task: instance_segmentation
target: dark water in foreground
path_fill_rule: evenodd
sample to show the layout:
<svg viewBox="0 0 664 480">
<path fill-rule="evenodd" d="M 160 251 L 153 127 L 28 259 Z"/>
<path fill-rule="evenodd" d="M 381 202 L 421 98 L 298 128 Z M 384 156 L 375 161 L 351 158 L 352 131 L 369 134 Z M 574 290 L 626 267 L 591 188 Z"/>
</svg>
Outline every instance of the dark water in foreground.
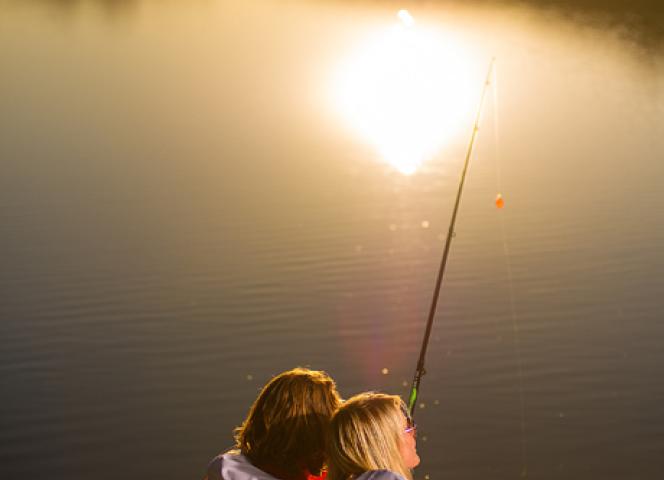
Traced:
<svg viewBox="0 0 664 480">
<path fill-rule="evenodd" d="M 262 384 L 277 372 L 302 364 L 329 371 L 345 396 L 371 388 L 405 394 L 415 362 L 467 138 L 460 136 L 416 174 L 406 177 L 382 164 L 373 152 L 328 114 L 319 85 L 366 24 L 389 16 L 392 10 L 321 3 L 199 2 L 0 2 L 0 456 L 0 478 L 198 478 L 210 457 L 231 445 L 231 434 Z M 418 416 L 421 479 L 518 479 L 524 470 L 530 479 L 656 479 L 664 475 L 663 241 L 664 59 L 649 31 L 603 28 L 603 15 L 583 25 L 549 11 L 487 8 L 474 10 L 436 8 L 412 14 L 439 18 L 444 26 L 462 30 L 482 63 L 492 54 L 499 56 L 499 131 L 488 106 L 486 135 L 481 135 L 468 180 L 429 354 Z M 492 207 L 497 190 L 508 200 L 503 212 Z"/>
</svg>

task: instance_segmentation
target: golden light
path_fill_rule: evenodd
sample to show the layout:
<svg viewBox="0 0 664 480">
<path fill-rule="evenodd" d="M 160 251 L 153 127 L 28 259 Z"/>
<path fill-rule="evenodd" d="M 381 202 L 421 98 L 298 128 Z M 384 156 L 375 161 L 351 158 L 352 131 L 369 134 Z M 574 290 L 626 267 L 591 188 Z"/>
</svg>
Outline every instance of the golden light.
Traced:
<svg viewBox="0 0 664 480">
<path fill-rule="evenodd" d="M 408 175 L 414 173 L 423 162 L 435 155 L 448 140 L 461 130 L 468 131 L 472 111 L 476 108 L 478 87 L 481 83 L 481 75 L 467 52 L 455 38 L 439 29 L 418 25 L 405 9 L 396 14 L 400 22 L 369 36 L 365 43 L 342 64 L 334 83 L 333 100 L 336 108 L 364 138 L 376 148 L 383 159 L 399 171 Z"/>
</svg>

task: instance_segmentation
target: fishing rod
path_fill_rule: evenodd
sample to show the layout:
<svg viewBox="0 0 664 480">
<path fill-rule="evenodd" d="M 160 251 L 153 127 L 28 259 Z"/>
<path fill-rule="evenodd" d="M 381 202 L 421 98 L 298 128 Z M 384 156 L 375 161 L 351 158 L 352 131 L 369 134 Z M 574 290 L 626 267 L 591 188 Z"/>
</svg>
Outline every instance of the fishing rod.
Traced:
<svg viewBox="0 0 664 480">
<path fill-rule="evenodd" d="M 436 282 L 425 331 L 413 380 L 409 397 L 408 408 L 411 418 L 413 417 L 417 400 L 421 378 L 425 373 L 425 358 L 434 319 L 440 291 L 452 239 L 454 235 L 454 228 L 462 193 L 466 175 L 476 136 L 479 129 L 479 124 L 484 100 L 487 89 L 491 82 L 490 81 L 496 57 L 492 57 L 482 91 L 473 129 L 466 155 L 450 223 Z"/>
</svg>

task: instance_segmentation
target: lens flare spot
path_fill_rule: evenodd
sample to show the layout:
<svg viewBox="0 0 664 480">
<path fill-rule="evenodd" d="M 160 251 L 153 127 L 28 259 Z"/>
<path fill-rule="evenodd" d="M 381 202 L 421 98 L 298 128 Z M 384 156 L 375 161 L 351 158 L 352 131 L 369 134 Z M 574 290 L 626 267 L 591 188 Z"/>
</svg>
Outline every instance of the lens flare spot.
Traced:
<svg viewBox="0 0 664 480">
<path fill-rule="evenodd" d="M 412 16 L 408 11 L 409 10 L 401 9 L 397 14 L 398 19 L 401 21 L 404 26 L 409 27 L 413 26 L 415 22 L 413 17 Z"/>
</svg>

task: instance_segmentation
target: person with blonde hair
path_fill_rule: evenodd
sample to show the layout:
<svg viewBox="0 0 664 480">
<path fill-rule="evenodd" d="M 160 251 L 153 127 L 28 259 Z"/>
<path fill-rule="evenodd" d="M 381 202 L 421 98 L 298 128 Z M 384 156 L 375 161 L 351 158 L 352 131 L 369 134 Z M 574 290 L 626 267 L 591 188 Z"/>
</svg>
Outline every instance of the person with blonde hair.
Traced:
<svg viewBox="0 0 664 480">
<path fill-rule="evenodd" d="M 328 436 L 328 475 L 326 480 L 413 480 L 411 470 L 419 464 L 420 459 L 416 451 L 416 426 L 409 416 L 407 408 L 399 396 L 368 392 L 353 396 L 341 406 L 332 419 Z"/>
<path fill-rule="evenodd" d="M 209 463 L 205 480 L 306 480 L 310 475 L 319 476 L 326 459 L 325 437 L 332 417 L 341 402 L 335 383 L 325 372 L 296 368 L 277 375 L 265 385 L 251 407 L 245 420 L 235 431 L 235 449 L 219 455 Z"/>
</svg>

